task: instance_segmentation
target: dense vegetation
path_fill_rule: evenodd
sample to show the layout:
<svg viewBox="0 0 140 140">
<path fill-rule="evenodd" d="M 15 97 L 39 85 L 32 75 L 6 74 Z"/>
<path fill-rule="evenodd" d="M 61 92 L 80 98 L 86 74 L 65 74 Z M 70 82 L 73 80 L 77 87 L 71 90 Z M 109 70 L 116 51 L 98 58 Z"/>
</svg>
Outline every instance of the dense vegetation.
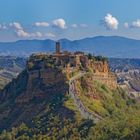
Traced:
<svg viewBox="0 0 140 140">
<path fill-rule="evenodd" d="M 34 99 L 27 105 L 22 105 L 26 113 L 26 108 L 30 108 L 31 106 L 35 106 L 35 109 L 32 108 L 32 112 L 38 109 L 38 111 L 28 123 L 26 121 L 8 130 L 2 130 L 0 136 L 0 140 L 33 140 L 66 139 L 70 139 L 77 140 L 75 139 L 107 140 L 111 139 L 122 140 L 132 140 L 132 139 L 136 140 L 140 138 L 140 109 L 139 111 L 140 106 L 138 102 L 137 104 L 134 100 L 130 99 L 124 91 L 120 89 L 112 90 L 96 81 L 93 81 L 93 84 L 89 85 L 88 80 L 89 77 L 85 77 L 77 81 L 76 84 L 79 91 L 79 97 L 83 102 L 88 109 L 94 111 L 100 115 L 105 119 L 96 124 L 91 120 L 82 119 L 80 114 L 78 110 L 75 106 L 72 100 L 67 93 L 57 93 L 51 94 L 47 100 L 46 99 L 38 101 Z M 89 86 L 91 90 L 95 91 L 94 94 L 93 99 L 90 99 L 86 93 L 89 91 Z M 9 119 L 14 119 L 13 117 Z"/>
<path fill-rule="evenodd" d="M 103 56 L 95 56 L 90 53 L 88 54 L 87 55 L 88 59 L 92 59 L 96 61 L 103 61 L 104 62 L 109 60 L 105 57 Z"/>
</svg>

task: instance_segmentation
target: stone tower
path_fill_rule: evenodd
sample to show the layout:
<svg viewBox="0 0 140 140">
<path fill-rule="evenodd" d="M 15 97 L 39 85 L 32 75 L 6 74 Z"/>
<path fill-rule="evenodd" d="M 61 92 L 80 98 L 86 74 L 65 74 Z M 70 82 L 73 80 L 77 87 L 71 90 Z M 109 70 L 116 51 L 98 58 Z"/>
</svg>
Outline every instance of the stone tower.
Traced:
<svg viewBox="0 0 140 140">
<path fill-rule="evenodd" d="M 56 42 L 56 54 L 60 54 L 61 53 L 60 42 Z"/>
</svg>

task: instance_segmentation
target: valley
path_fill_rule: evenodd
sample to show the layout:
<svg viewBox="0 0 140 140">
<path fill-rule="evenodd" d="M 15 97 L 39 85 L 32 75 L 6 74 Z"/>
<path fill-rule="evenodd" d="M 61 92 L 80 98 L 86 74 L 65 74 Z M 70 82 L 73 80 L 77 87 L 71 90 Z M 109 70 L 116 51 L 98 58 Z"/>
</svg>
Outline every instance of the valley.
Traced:
<svg viewBox="0 0 140 140">
<path fill-rule="evenodd" d="M 15 78 L 22 72 L 25 67 L 26 63 L 26 59 L 24 58 L 17 57 L 7 56 L 1 56 L 0 59 L 0 89 L 4 88 L 5 85 L 12 81 L 13 78 Z"/>
<path fill-rule="evenodd" d="M 131 97 L 139 99 L 140 97 L 140 60 L 138 59 L 111 59 L 109 60 L 110 64 L 110 70 L 115 73 L 117 77 L 117 81 L 121 88 L 122 87 L 127 93 L 128 91 L 128 93 Z"/>
</svg>

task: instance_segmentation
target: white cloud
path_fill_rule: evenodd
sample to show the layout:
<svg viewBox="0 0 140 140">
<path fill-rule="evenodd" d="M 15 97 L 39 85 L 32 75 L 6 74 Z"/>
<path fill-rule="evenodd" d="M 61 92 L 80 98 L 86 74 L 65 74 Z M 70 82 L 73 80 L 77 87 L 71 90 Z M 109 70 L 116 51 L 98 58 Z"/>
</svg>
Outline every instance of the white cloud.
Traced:
<svg viewBox="0 0 140 140">
<path fill-rule="evenodd" d="M 0 24 L 0 29 L 3 29 L 4 30 L 9 28 L 4 24 L 2 25 L 3 24 Z"/>
<path fill-rule="evenodd" d="M 2 29 L 2 25 L 0 23 L 0 29 Z"/>
<path fill-rule="evenodd" d="M 140 19 L 136 19 L 138 20 L 132 22 L 132 27 L 136 28 L 140 28 Z"/>
<path fill-rule="evenodd" d="M 36 22 L 34 25 L 38 27 L 48 27 L 49 25 L 49 23 L 47 22 Z"/>
<path fill-rule="evenodd" d="M 106 28 L 110 30 L 114 30 L 118 29 L 118 27 L 119 23 L 117 19 L 110 14 L 108 14 L 104 17 L 103 22 L 103 24 Z"/>
<path fill-rule="evenodd" d="M 12 22 L 14 23 L 10 23 L 9 26 L 14 28 L 15 30 L 15 32 L 18 37 L 22 37 L 25 38 L 30 37 L 30 34 L 28 32 L 24 31 L 23 27 L 22 26 L 19 22 Z"/>
<path fill-rule="evenodd" d="M 76 24 L 72 24 L 71 27 L 76 28 L 79 26 Z"/>
<path fill-rule="evenodd" d="M 57 19 L 52 22 L 53 26 L 54 27 L 62 29 L 66 29 L 67 27 L 66 28 L 66 24 L 65 20 L 60 18 L 61 19 Z"/>
<path fill-rule="evenodd" d="M 9 24 L 10 26 L 15 28 L 17 30 L 23 30 L 23 28 L 19 22 L 14 22 Z"/>
<path fill-rule="evenodd" d="M 41 32 L 38 32 L 34 33 L 30 33 L 30 37 L 36 37 L 40 38 L 44 36 L 43 35 Z"/>
<path fill-rule="evenodd" d="M 86 24 L 80 24 L 80 27 L 87 28 L 89 26 Z"/>
<path fill-rule="evenodd" d="M 5 24 L 4 26 L 3 24 L 2 29 L 8 29 L 8 28 Z"/>
<path fill-rule="evenodd" d="M 47 32 L 46 37 L 54 38 L 55 36 L 56 35 L 52 33 L 48 33 Z"/>
<path fill-rule="evenodd" d="M 27 38 L 25 39 L 32 38 L 55 38 L 56 36 L 55 34 L 51 32 L 45 33 L 43 33 L 39 31 L 30 31 L 26 30 L 27 29 L 29 28 L 27 28 L 25 29 L 24 26 L 22 26 L 22 24 L 18 22 L 10 22 L 12 23 L 4 24 L 6 23 L 0 24 L 0 30 L 4 29 L 8 29 L 14 32 L 16 36 L 17 37 L 21 39 L 22 38 Z M 65 29 L 66 28 L 66 24 L 65 21 L 64 21 L 60 19 L 58 19 L 58 20 L 54 22 L 55 25 L 56 26 L 59 28 Z M 48 25 L 47 22 L 37 22 L 32 25 L 37 26 L 41 27 L 39 26 L 45 27 L 50 26 L 48 22 Z M 56 25 L 55 22 L 57 23 Z"/>
<path fill-rule="evenodd" d="M 19 30 L 17 31 L 16 32 L 17 36 L 23 38 L 39 38 L 43 37 L 43 34 L 40 32 L 30 33 L 26 32 L 23 30 Z"/>
<path fill-rule="evenodd" d="M 125 21 L 124 26 L 125 28 L 129 28 L 129 24 L 126 22 Z"/>
<path fill-rule="evenodd" d="M 40 32 L 36 32 L 35 36 L 36 34 L 36 37 L 42 37 L 44 35 Z"/>
<path fill-rule="evenodd" d="M 75 28 L 79 27 L 86 28 L 89 26 L 86 24 L 82 24 L 78 25 L 76 24 L 72 24 L 71 27 Z"/>
<path fill-rule="evenodd" d="M 132 22 L 130 25 L 126 22 L 124 23 L 124 27 L 127 28 L 140 28 L 140 19 L 136 19 L 138 20 Z"/>
<path fill-rule="evenodd" d="M 25 38 L 32 38 L 37 37 L 39 38 L 43 37 L 42 33 L 40 32 L 30 33 L 24 30 L 24 29 L 21 24 L 17 22 L 12 22 L 14 23 L 10 23 L 9 26 L 14 28 L 15 30 L 15 32 L 18 37 Z"/>
<path fill-rule="evenodd" d="M 21 37 L 26 38 L 30 37 L 30 34 L 29 33 L 24 31 L 25 30 L 19 30 L 15 31 L 18 37 Z"/>
</svg>

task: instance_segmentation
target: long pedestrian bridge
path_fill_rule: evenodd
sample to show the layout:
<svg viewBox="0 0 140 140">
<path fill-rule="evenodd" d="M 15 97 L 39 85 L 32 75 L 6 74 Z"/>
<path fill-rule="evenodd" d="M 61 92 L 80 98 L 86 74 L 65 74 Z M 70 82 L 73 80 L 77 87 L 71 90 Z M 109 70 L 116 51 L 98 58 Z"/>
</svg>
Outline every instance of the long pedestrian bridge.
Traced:
<svg viewBox="0 0 140 140">
<path fill-rule="evenodd" d="M 74 102 L 75 106 L 76 106 L 80 113 L 83 118 L 92 120 L 96 123 L 100 121 L 101 119 L 102 121 L 102 117 L 100 116 L 94 112 L 88 111 L 88 110 L 82 102 L 78 97 L 76 94 L 76 90 L 74 84 L 75 80 L 77 80 L 87 74 L 86 72 L 79 72 L 79 73 L 70 79 L 69 84 L 69 93 Z"/>
</svg>

